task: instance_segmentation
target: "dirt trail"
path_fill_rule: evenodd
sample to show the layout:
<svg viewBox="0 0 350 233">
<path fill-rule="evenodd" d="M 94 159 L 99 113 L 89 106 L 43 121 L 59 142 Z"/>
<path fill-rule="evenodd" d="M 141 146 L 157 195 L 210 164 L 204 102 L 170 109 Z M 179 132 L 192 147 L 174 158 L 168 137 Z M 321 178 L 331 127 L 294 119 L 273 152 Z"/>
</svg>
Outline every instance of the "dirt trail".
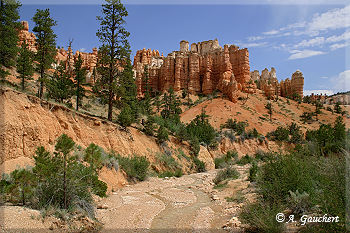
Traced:
<svg viewBox="0 0 350 233">
<path fill-rule="evenodd" d="M 224 226 L 228 226 L 237 213 L 239 207 L 237 203 L 229 203 L 225 201 L 225 197 L 232 196 L 235 192 L 243 190 L 247 195 L 251 195 L 251 188 L 247 179 L 248 165 L 237 169 L 242 174 L 239 179 L 230 181 L 227 188 L 220 190 L 213 189 L 213 185 L 212 181 L 216 174 L 217 170 L 202 173 L 187 175 L 177 178 L 162 179 L 153 177 L 144 182 L 128 186 L 115 192 L 107 198 L 100 201 L 100 205 L 104 205 L 108 207 L 107 209 L 99 209 L 97 212 L 97 217 L 104 225 L 104 231 L 123 230 L 133 230 L 139 232 L 159 232 L 165 230 L 179 232 L 191 231 L 198 232 L 210 232 L 210 230 L 217 232 L 225 232 Z M 235 230 L 240 230 L 240 228 L 235 228 Z"/>
</svg>

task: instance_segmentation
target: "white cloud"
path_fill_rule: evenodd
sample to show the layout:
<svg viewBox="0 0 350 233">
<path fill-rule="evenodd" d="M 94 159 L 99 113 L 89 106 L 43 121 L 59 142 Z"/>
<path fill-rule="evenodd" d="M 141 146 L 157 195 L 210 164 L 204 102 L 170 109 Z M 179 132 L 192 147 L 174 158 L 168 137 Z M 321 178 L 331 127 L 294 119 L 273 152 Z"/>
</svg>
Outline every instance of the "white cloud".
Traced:
<svg viewBox="0 0 350 233">
<path fill-rule="evenodd" d="M 279 33 L 279 31 L 277 30 L 270 30 L 272 31 L 263 32 L 264 35 L 275 35 Z"/>
<path fill-rule="evenodd" d="M 243 48 L 246 48 L 259 47 L 265 46 L 267 43 L 268 42 L 262 42 L 260 43 L 240 43 L 239 46 Z"/>
<path fill-rule="evenodd" d="M 328 79 L 330 77 L 322 76 L 324 77 L 319 77 L 322 79 Z"/>
<path fill-rule="evenodd" d="M 255 41 L 264 39 L 264 37 L 260 36 L 250 36 L 252 37 L 248 37 L 248 41 Z"/>
<path fill-rule="evenodd" d="M 332 44 L 330 47 L 330 48 L 332 51 L 337 49 L 342 48 L 349 46 L 350 46 L 350 42 L 346 42 L 344 43 L 340 43 Z"/>
<path fill-rule="evenodd" d="M 350 38 L 350 31 L 346 31 L 348 32 L 344 32 L 343 34 L 337 36 L 335 35 L 327 38 L 326 41 L 329 42 L 337 42 L 345 40 L 349 40 Z"/>
<path fill-rule="evenodd" d="M 338 29 L 350 27 L 350 20 L 348 20 L 350 17 L 350 5 L 346 6 L 347 7 L 333 9 L 321 14 L 315 14 L 312 20 L 308 25 L 308 30 L 316 32 L 323 31 Z"/>
<path fill-rule="evenodd" d="M 295 44 L 295 48 L 308 47 L 320 46 L 320 45 L 324 44 L 325 40 L 325 38 L 323 37 L 318 37 L 308 40 L 304 40 L 299 43 L 296 46 Z"/>
<path fill-rule="evenodd" d="M 349 91 L 350 89 L 350 70 L 345 70 L 347 71 L 342 72 L 337 76 L 332 78 L 333 88 L 335 92 L 340 92 Z"/>
<path fill-rule="evenodd" d="M 329 96 L 329 95 L 333 95 L 335 93 L 331 90 L 304 90 L 303 93 L 305 95 L 311 95 L 312 93 L 316 95 L 316 94 L 321 95 L 319 94 L 325 95 L 325 94 Z"/>
<path fill-rule="evenodd" d="M 289 52 L 293 54 L 287 59 L 289 60 L 300 59 L 314 56 L 319 55 L 325 54 L 326 53 L 322 51 L 308 50 L 293 50 Z"/>
</svg>

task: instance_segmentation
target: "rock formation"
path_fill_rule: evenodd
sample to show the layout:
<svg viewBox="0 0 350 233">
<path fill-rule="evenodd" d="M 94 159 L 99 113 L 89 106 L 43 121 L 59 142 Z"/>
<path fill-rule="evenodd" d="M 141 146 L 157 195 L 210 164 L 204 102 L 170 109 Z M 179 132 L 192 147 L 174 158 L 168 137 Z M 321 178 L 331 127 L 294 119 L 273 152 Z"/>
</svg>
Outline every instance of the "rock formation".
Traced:
<svg viewBox="0 0 350 233">
<path fill-rule="evenodd" d="M 290 97 L 296 94 L 303 98 L 303 92 L 304 78 L 302 72 L 298 70 L 292 74 L 292 79 L 288 78 L 279 82 L 276 75 L 276 70 L 272 67 L 270 72 L 266 67 L 259 75 L 259 71 L 255 70 L 250 73 L 251 80 L 257 84 L 258 89 L 262 90 L 267 97 L 274 98 L 275 96 Z"/>
<path fill-rule="evenodd" d="M 97 48 L 93 48 L 93 49 L 92 53 L 88 53 L 84 52 L 76 51 L 75 55 L 70 47 L 67 52 L 64 48 L 59 48 L 61 49 L 57 49 L 56 60 L 56 64 L 54 64 L 54 68 L 55 67 L 61 62 L 65 62 L 67 61 L 69 56 L 67 55 L 70 55 L 70 59 L 69 64 L 70 62 L 71 67 L 73 67 L 74 61 L 79 55 L 80 54 L 83 61 L 83 65 L 87 70 L 87 82 L 91 82 L 90 83 L 94 82 L 92 75 L 97 63 L 97 56 L 98 52 Z M 36 45 L 36 38 L 34 34 L 35 33 L 29 32 L 29 25 L 27 21 L 23 21 L 21 22 L 22 26 L 22 30 L 20 30 L 18 34 L 19 38 L 19 45 L 20 45 L 24 42 L 28 44 L 29 49 L 34 52 L 38 51 L 37 50 Z"/>
<path fill-rule="evenodd" d="M 83 62 L 82 66 L 86 68 L 87 70 L 87 82 L 92 83 L 94 82 L 93 72 L 97 64 L 97 60 L 98 52 L 97 48 L 93 48 L 93 49 L 92 53 L 88 53 L 79 51 L 76 51 L 74 55 L 73 52 L 71 48 L 69 47 L 67 51 L 63 48 L 57 50 L 56 61 L 55 67 L 56 66 L 61 62 L 67 62 L 67 60 L 72 68 L 74 64 L 74 60 L 78 58 L 79 54 L 80 55 Z"/>
<path fill-rule="evenodd" d="M 21 29 L 18 33 L 19 41 L 19 46 L 21 46 L 24 41 L 28 46 L 28 47 L 31 51 L 36 52 L 37 50 L 35 44 L 36 38 L 34 34 L 35 33 L 29 32 L 29 25 L 27 21 L 23 21 L 21 22 L 22 26 L 22 31 Z"/>
<path fill-rule="evenodd" d="M 144 68 L 147 67 L 149 75 L 148 84 L 153 90 L 162 92 L 168 90 L 171 86 L 176 92 L 185 89 L 194 94 L 202 93 L 207 94 L 211 93 L 216 89 L 227 95 L 231 101 L 236 101 L 237 91 L 251 91 L 256 89 L 255 84 L 250 82 L 249 53 L 247 49 L 240 49 L 236 46 L 232 45 L 231 46 L 225 45 L 223 49 L 219 44 L 217 39 L 213 40 L 196 43 L 191 44 L 191 48 L 189 51 L 189 42 L 184 40 L 180 42 L 180 51 L 175 51 L 171 53 L 166 57 L 160 56 L 158 51 L 153 51 L 144 49 L 137 51 L 134 60 L 134 64 L 135 76 L 138 89 L 138 96 L 143 96 L 146 84 L 144 74 Z"/>
</svg>

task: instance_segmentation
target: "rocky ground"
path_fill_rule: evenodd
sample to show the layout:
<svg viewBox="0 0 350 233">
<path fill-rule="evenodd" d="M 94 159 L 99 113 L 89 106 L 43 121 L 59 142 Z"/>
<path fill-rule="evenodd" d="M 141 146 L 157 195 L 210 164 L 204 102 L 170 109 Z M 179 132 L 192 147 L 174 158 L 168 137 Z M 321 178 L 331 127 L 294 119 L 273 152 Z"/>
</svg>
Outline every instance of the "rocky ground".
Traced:
<svg viewBox="0 0 350 233">
<path fill-rule="evenodd" d="M 147 232 L 156 232 L 160 230 L 176 230 L 176 232 L 183 231 L 207 232 L 211 230 L 226 232 L 227 230 L 242 231 L 240 223 L 237 218 L 239 210 L 243 205 L 243 203 L 231 202 L 227 202 L 225 198 L 233 196 L 238 192 L 243 193 L 245 202 L 254 199 L 254 189 L 247 179 L 247 173 L 249 169 L 249 165 L 245 166 L 236 166 L 241 175 L 239 179 L 229 181 L 227 187 L 220 189 L 214 189 L 214 184 L 212 181 L 218 170 L 213 170 L 208 172 L 186 175 L 179 178 L 166 178 L 162 179 L 153 177 L 144 182 L 127 186 L 115 192 L 106 199 L 99 200 L 98 204 L 97 217 L 104 225 L 103 231 L 128 230 Z"/>
</svg>

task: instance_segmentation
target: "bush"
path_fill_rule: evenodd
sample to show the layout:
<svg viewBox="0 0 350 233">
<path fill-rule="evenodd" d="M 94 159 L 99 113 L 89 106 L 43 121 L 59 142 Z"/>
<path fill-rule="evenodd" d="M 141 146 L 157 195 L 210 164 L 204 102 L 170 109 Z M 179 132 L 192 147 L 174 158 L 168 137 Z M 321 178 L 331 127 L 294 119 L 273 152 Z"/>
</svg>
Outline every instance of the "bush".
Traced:
<svg viewBox="0 0 350 233">
<path fill-rule="evenodd" d="M 256 180 L 258 170 L 258 166 L 257 162 L 254 161 L 252 164 L 252 165 L 249 170 L 249 175 L 248 180 L 251 182 L 257 181 Z"/>
<path fill-rule="evenodd" d="M 84 161 L 88 162 L 93 169 L 96 170 L 100 170 L 102 167 L 103 166 L 102 161 L 102 149 L 98 146 L 92 143 L 85 149 L 84 157 Z"/>
<path fill-rule="evenodd" d="M 213 180 L 213 182 L 217 185 L 229 179 L 237 179 L 240 175 L 238 171 L 234 168 L 229 167 L 219 171 L 216 176 Z"/>
<path fill-rule="evenodd" d="M 160 126 L 157 132 L 157 141 L 159 144 L 164 142 L 168 140 L 169 139 L 168 136 L 168 132 L 165 127 L 161 126 Z"/>
<path fill-rule="evenodd" d="M 150 116 L 148 116 L 148 117 L 144 124 L 144 131 L 146 135 L 153 136 L 155 131 L 155 121 L 154 117 Z"/>
<path fill-rule="evenodd" d="M 116 155 L 119 162 L 120 166 L 126 173 L 130 181 L 141 181 L 145 180 L 147 174 L 148 168 L 150 164 L 146 157 L 142 156 L 138 156 L 134 155 L 130 158 L 126 157 L 121 157 L 120 155 Z"/>
<path fill-rule="evenodd" d="M 246 155 L 244 156 L 236 162 L 238 163 L 236 164 L 241 165 L 245 165 L 252 162 L 253 160 L 253 158 L 248 155 Z"/>
<path fill-rule="evenodd" d="M 117 118 L 119 124 L 125 127 L 127 127 L 129 126 L 136 121 L 135 117 L 130 106 L 126 105 L 128 106 L 123 107 L 120 113 Z"/>
<path fill-rule="evenodd" d="M 271 152 L 265 152 L 261 150 L 258 150 L 255 154 L 254 156 L 256 160 L 259 160 L 265 162 L 273 158 L 274 154 Z"/>
<path fill-rule="evenodd" d="M 197 115 L 195 119 L 191 121 L 189 125 L 186 127 L 188 135 L 191 139 L 197 138 L 199 142 L 199 143 L 203 143 L 209 146 L 215 142 L 216 133 L 215 129 L 211 126 L 208 119 L 208 115 L 206 115 L 204 109 L 202 109 L 202 113 L 199 115 Z"/>
<path fill-rule="evenodd" d="M 332 112 L 333 113 L 334 112 L 332 108 L 328 106 L 326 109 L 328 111 Z"/>
<path fill-rule="evenodd" d="M 271 140 L 276 141 L 288 141 L 289 139 L 289 130 L 280 126 L 274 131 L 270 132 L 265 136 Z"/>
<path fill-rule="evenodd" d="M 235 151 L 228 151 L 224 156 L 217 158 L 214 159 L 215 167 L 216 169 L 220 168 L 224 168 L 228 166 L 233 164 L 233 160 L 237 158 L 238 157 L 238 153 Z"/>
<path fill-rule="evenodd" d="M 198 155 L 200 151 L 200 145 L 199 141 L 197 137 L 194 137 L 192 140 L 191 138 L 190 145 L 192 153 L 196 156 L 198 156 Z"/>
<path fill-rule="evenodd" d="M 170 155 L 159 153 L 156 154 L 156 159 L 158 163 L 164 167 L 166 169 L 171 172 L 174 172 L 180 169 L 182 169 L 181 165 Z"/>
<path fill-rule="evenodd" d="M 198 157 L 192 157 L 194 165 L 195 165 L 196 170 L 198 173 L 205 172 L 206 170 L 205 163 L 197 158 Z"/>
<path fill-rule="evenodd" d="M 288 205 L 291 210 L 293 214 L 299 217 L 307 213 L 310 209 L 311 208 L 310 197 L 306 192 L 301 193 L 300 194 L 298 190 L 294 191 L 296 192 L 290 191 L 290 197 L 286 200 L 288 200 Z"/>
<path fill-rule="evenodd" d="M 247 232 L 259 232 L 264 233 L 279 232 L 283 232 L 284 228 L 283 223 L 278 223 L 276 220 L 276 214 L 284 211 L 280 206 L 276 204 L 272 205 L 268 205 L 259 201 L 256 203 L 249 204 L 245 206 L 240 214 L 240 218 L 242 223 L 249 225 Z"/>
<path fill-rule="evenodd" d="M 231 129 L 239 135 L 243 134 L 245 132 L 245 128 L 249 125 L 248 124 L 247 122 L 237 122 L 236 118 L 234 121 L 231 118 L 227 120 L 225 124 L 221 125 L 221 128 L 224 128 Z"/>
<path fill-rule="evenodd" d="M 304 123 L 309 122 L 313 120 L 312 118 L 313 114 L 309 112 L 303 112 L 303 113 L 300 117 L 302 122 L 303 121 Z"/>
</svg>

